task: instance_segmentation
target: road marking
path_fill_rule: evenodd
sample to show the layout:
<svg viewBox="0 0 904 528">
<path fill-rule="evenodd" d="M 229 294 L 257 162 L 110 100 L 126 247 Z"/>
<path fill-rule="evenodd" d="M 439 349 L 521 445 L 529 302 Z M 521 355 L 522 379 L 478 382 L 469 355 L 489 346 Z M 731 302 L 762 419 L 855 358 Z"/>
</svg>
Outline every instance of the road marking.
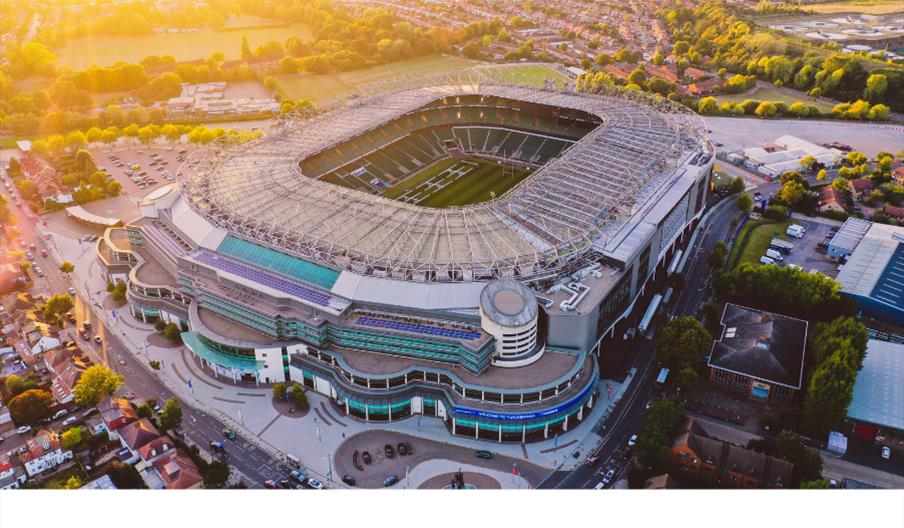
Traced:
<svg viewBox="0 0 904 528">
<path fill-rule="evenodd" d="M 276 422 L 281 416 L 280 414 L 277 414 L 270 422 L 266 424 L 264 428 L 258 432 L 256 436 L 258 437 L 262 437 L 262 436 L 266 430 Z"/>
</svg>

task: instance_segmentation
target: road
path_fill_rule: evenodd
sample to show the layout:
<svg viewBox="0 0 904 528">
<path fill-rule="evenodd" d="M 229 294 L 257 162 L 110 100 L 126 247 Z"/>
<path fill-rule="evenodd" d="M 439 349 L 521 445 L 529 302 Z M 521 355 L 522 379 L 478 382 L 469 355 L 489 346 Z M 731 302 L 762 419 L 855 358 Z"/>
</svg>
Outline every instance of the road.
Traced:
<svg viewBox="0 0 904 528">
<path fill-rule="evenodd" d="M 98 314 L 102 307 L 95 302 L 89 303 L 78 294 L 75 299 L 76 328 L 81 328 L 85 321 L 90 321 L 93 334 L 101 336 L 102 345 L 79 339 L 75 328 L 69 327 L 74 338 L 88 354 L 95 363 L 106 365 L 125 377 L 125 382 L 118 394 L 124 394 L 129 390 L 133 391 L 139 400 L 155 398 L 162 402 L 173 397 L 173 393 L 145 366 L 141 355 L 133 355 L 122 342 L 122 337 L 109 329 Z M 206 449 L 211 441 L 218 440 L 223 442 L 227 452 L 229 464 L 244 476 L 245 486 L 259 489 L 263 480 L 284 475 L 290 470 L 280 461 L 239 436 L 235 441 L 227 441 L 221 433 L 226 426 L 216 418 L 194 409 L 182 400 L 183 414 L 182 426 L 188 439 Z M 50 256 L 40 257 L 41 249 L 50 249 L 39 231 L 42 220 L 31 212 L 14 206 L 17 197 L 15 192 L 9 193 L 3 187 L 1 191 L 12 197 L 11 206 L 17 218 L 17 226 L 26 245 L 34 244 L 37 249 L 35 259 L 47 276 L 41 278 L 35 277 L 32 293 L 48 294 L 65 293 L 73 286 L 69 279 L 58 269 L 58 263 Z M 26 437 L 12 433 L 5 438 L 1 448 L 5 451 L 23 446 Z M 93 251 L 93 244 L 84 243 L 85 251 Z M 62 419 L 49 425 L 57 426 Z"/>
<path fill-rule="evenodd" d="M 642 423 L 646 403 L 652 392 L 657 371 L 652 341 L 638 336 L 634 359 L 630 367 L 637 368 L 637 375 L 605 425 L 596 431 L 604 439 L 595 455 L 596 462 L 581 466 L 572 471 L 557 471 L 538 487 L 545 488 L 580 489 L 593 487 L 602 480 L 602 476 L 610 469 L 616 469 L 615 481 L 625 471 L 628 458 L 627 442 L 630 436 L 638 432 Z M 702 225 L 693 246 L 688 249 L 689 255 L 685 267 L 685 287 L 680 290 L 674 303 L 667 311 L 677 317 L 695 314 L 704 299 L 710 271 L 706 258 L 717 241 L 729 239 L 731 220 L 740 214 L 730 199 L 720 204 Z"/>
</svg>

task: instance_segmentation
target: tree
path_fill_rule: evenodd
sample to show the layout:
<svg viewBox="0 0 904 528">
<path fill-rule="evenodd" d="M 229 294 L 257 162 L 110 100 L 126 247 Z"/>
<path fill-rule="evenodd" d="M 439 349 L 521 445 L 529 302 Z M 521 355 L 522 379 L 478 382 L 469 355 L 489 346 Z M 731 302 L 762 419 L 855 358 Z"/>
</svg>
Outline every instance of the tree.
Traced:
<svg viewBox="0 0 904 528">
<path fill-rule="evenodd" d="M 47 301 L 44 307 L 44 315 L 46 319 L 51 319 L 58 315 L 63 314 L 69 311 L 73 308 L 74 304 L 71 298 L 67 295 L 55 295 Z"/>
<path fill-rule="evenodd" d="M 166 321 L 158 318 L 154 323 L 154 327 L 156 331 L 161 332 L 166 328 Z"/>
<path fill-rule="evenodd" d="M 152 418 L 154 415 L 154 411 L 148 400 L 137 406 L 136 411 L 139 418 Z"/>
<path fill-rule="evenodd" d="M 836 352 L 823 362 L 814 372 L 811 378 L 805 399 L 802 420 L 802 429 L 814 436 L 822 437 L 830 431 L 838 427 L 843 421 L 852 396 L 852 391 L 856 373 L 849 363 L 842 356 L 841 352 Z"/>
<path fill-rule="evenodd" d="M 684 394 L 686 396 L 695 388 L 699 378 L 698 372 L 694 369 L 689 367 L 685 367 L 678 371 L 676 379 L 677 386 L 680 394 Z"/>
<path fill-rule="evenodd" d="M 742 177 L 739 176 L 731 180 L 730 189 L 731 194 L 734 194 L 742 192 L 746 189 L 746 183 Z"/>
<path fill-rule="evenodd" d="M 120 281 L 112 288 L 111 295 L 112 299 L 117 302 L 121 302 L 125 300 L 126 294 L 127 285 L 124 281 Z"/>
<path fill-rule="evenodd" d="M 752 210 L 753 206 L 753 200 L 751 196 L 747 193 L 743 193 L 738 196 L 736 203 L 739 210 L 744 213 L 748 213 Z"/>
<path fill-rule="evenodd" d="M 721 241 L 717 242 L 707 259 L 710 266 L 714 268 L 720 268 L 724 267 L 726 257 L 728 253 L 728 249 L 725 243 Z"/>
<path fill-rule="evenodd" d="M 754 112 L 756 116 L 761 117 L 771 117 L 777 114 L 777 106 L 772 102 L 766 101 L 762 101 L 756 108 Z"/>
<path fill-rule="evenodd" d="M 711 348 L 713 339 L 699 321 L 689 316 L 684 316 L 673 320 L 657 332 L 656 339 L 656 350 L 657 356 L 662 365 L 676 372 L 685 367 L 696 369 L 700 368 L 708 352 Z"/>
<path fill-rule="evenodd" d="M 863 92 L 863 98 L 872 102 L 879 102 L 883 101 L 888 87 L 888 79 L 886 75 L 881 73 L 872 73 L 867 79 L 865 88 Z"/>
<path fill-rule="evenodd" d="M 888 119 L 890 114 L 890 109 L 887 105 L 883 104 L 876 104 L 869 110 L 868 117 L 870 120 L 877 121 L 883 121 Z"/>
<path fill-rule="evenodd" d="M 69 261 L 63 261 L 59 266 L 60 271 L 68 276 L 74 269 L 74 264 L 73 264 Z"/>
<path fill-rule="evenodd" d="M 800 159 L 800 164 L 804 170 L 811 170 L 817 161 L 815 157 L 811 155 L 807 155 Z"/>
<path fill-rule="evenodd" d="M 166 403 L 160 417 L 160 425 L 164 430 L 168 430 L 176 428 L 180 426 L 183 412 L 178 400 L 174 398 L 170 398 Z"/>
<path fill-rule="evenodd" d="M 289 397 L 292 402 L 301 410 L 307 410 L 309 406 L 303 387 L 299 384 L 295 383 L 289 392 Z"/>
<path fill-rule="evenodd" d="M 80 427 L 73 427 L 63 432 L 60 437 L 61 442 L 64 450 L 73 450 L 81 444 L 83 440 L 83 429 Z"/>
<path fill-rule="evenodd" d="M 123 384 L 124 380 L 123 376 L 113 372 L 105 366 L 101 365 L 93 365 L 85 370 L 73 389 L 76 403 L 85 407 L 90 407 L 96 405 L 103 397 L 113 395 L 119 387 Z"/>
<path fill-rule="evenodd" d="M 703 97 L 698 103 L 698 113 L 705 115 L 718 114 L 718 102 L 715 97 Z"/>
<path fill-rule="evenodd" d="M 273 398 L 279 400 L 285 400 L 288 388 L 286 383 L 280 382 L 273 385 Z"/>
<path fill-rule="evenodd" d="M 229 477 L 229 467 L 219 460 L 215 460 L 208 465 L 203 473 L 205 487 L 209 489 L 219 488 L 225 484 Z"/>
<path fill-rule="evenodd" d="M 117 489 L 145 489 L 148 487 L 135 468 L 131 465 L 114 460 L 110 465 L 107 473 L 113 482 Z"/>
<path fill-rule="evenodd" d="M 50 410 L 54 403 L 53 397 L 47 391 L 35 389 L 25 391 L 13 398 L 8 403 L 8 407 L 13 421 L 18 425 L 33 425 L 50 416 Z"/>
<path fill-rule="evenodd" d="M 15 374 L 10 374 L 5 381 L 5 387 L 8 394 L 12 397 L 14 397 L 28 390 L 35 389 L 38 385 L 36 381 L 32 379 L 25 379 Z"/>
<path fill-rule="evenodd" d="M 816 479 L 818 480 L 813 480 L 801 482 L 800 489 L 829 489 L 829 482 L 824 479 Z"/>
<path fill-rule="evenodd" d="M 826 169 L 820 169 L 817 174 L 816 176 L 816 180 L 819 181 L 823 181 L 826 179 L 827 173 Z"/>
<path fill-rule="evenodd" d="M 67 480 L 64 486 L 65 489 L 70 490 L 82 488 L 83 484 L 81 480 L 78 476 L 74 475 Z"/>
<path fill-rule="evenodd" d="M 682 418 L 682 406 L 679 401 L 672 399 L 661 399 L 653 403 L 647 413 L 641 426 L 636 444 L 634 448 L 634 452 L 640 462 L 653 469 L 654 474 L 662 473 L 667 469 L 668 461 L 668 451 L 672 432 L 678 424 Z"/>
<path fill-rule="evenodd" d="M 241 45 L 241 56 L 242 60 L 250 60 L 253 56 L 247 37 L 243 35 Z"/>
<path fill-rule="evenodd" d="M 179 342 L 181 339 L 181 330 L 177 324 L 173 323 L 168 323 L 165 328 L 163 332 L 164 336 L 171 341 L 175 342 Z"/>
</svg>

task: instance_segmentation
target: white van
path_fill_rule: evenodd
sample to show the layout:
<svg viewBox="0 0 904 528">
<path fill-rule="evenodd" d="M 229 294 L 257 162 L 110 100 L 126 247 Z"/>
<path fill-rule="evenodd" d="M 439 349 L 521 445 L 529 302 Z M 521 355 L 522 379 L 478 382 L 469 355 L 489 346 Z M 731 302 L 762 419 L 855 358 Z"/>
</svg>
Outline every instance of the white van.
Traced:
<svg viewBox="0 0 904 528">
<path fill-rule="evenodd" d="M 776 250 L 772 249 L 767 249 L 766 254 L 766 256 L 774 260 L 779 262 L 783 261 L 783 258 L 780 252 Z"/>
<path fill-rule="evenodd" d="M 760 259 L 760 263 L 762 264 L 773 265 L 776 263 L 773 259 L 766 256 L 762 256 Z"/>
<path fill-rule="evenodd" d="M 802 238 L 804 233 L 803 227 L 796 225 L 792 225 L 787 228 L 786 233 L 788 235 L 793 236 L 797 238 Z"/>
<path fill-rule="evenodd" d="M 604 488 L 605 486 L 604 482 L 600 482 L 592 489 L 596 490 L 600 490 Z"/>
</svg>

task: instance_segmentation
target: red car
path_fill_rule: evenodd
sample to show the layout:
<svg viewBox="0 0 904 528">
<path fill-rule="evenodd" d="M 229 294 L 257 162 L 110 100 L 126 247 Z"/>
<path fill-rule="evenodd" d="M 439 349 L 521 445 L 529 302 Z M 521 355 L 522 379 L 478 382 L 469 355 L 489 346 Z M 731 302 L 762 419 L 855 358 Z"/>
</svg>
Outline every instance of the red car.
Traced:
<svg viewBox="0 0 904 528">
<path fill-rule="evenodd" d="M 43 257 L 47 257 L 48 255 L 47 251 L 45 250 L 41 250 L 41 256 Z"/>
<path fill-rule="evenodd" d="M 278 487 L 277 483 L 273 480 L 272 479 L 268 479 L 263 481 L 263 484 L 266 488 L 271 489 L 277 489 Z"/>
</svg>

